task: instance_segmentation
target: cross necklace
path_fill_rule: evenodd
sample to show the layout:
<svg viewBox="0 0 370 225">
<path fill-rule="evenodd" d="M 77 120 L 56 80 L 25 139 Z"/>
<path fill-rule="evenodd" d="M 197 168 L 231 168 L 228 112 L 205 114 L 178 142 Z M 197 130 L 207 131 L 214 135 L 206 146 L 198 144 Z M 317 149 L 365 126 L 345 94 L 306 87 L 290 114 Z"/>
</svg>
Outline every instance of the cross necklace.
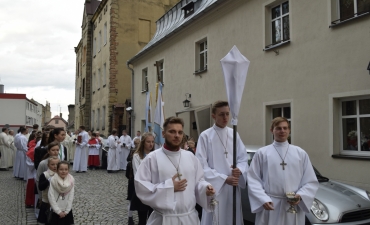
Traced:
<svg viewBox="0 0 370 225">
<path fill-rule="evenodd" d="M 227 147 L 228 137 L 228 130 L 226 130 L 227 134 L 226 140 L 226 144 L 225 146 L 220 136 L 215 128 L 213 126 L 213 128 L 215 131 L 217 135 L 218 136 L 220 141 L 224 148 L 224 153 L 227 159 L 227 155 L 228 153 L 226 147 Z"/>
<path fill-rule="evenodd" d="M 282 157 L 276 148 L 274 144 L 272 144 L 274 147 L 276 151 L 282 160 L 282 163 L 279 164 L 281 165 L 283 170 L 285 170 L 285 166 L 288 164 L 285 163 L 285 159 L 287 155 L 289 148 L 290 145 L 288 143 L 288 147 L 285 155 L 283 159 Z"/>
<path fill-rule="evenodd" d="M 179 162 L 177 168 L 175 165 L 166 153 L 163 151 L 163 152 L 167 157 L 175 168 L 177 172 L 177 176 L 180 181 L 181 179 L 182 174 L 179 173 L 179 167 L 181 159 L 181 151 L 180 153 Z"/>
</svg>

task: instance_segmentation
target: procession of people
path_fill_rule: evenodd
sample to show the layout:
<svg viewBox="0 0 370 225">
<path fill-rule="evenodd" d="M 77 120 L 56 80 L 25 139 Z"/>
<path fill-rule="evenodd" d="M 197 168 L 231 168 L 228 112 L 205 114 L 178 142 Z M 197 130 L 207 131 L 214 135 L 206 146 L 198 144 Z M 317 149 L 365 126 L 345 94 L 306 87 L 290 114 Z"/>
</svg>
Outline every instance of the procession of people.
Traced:
<svg viewBox="0 0 370 225">
<path fill-rule="evenodd" d="M 150 132 L 142 133 L 139 130 L 133 140 L 124 129 L 120 138 L 117 130 L 113 129 L 106 143 L 108 148 L 107 173 L 115 173 L 124 170 L 128 179 L 127 195 L 128 225 L 134 225 L 132 211 L 138 211 L 139 224 L 159 225 L 182 224 L 208 225 L 217 224 L 243 224 L 241 189 L 248 187 L 249 199 L 252 213 L 256 213 L 256 224 L 271 225 L 304 224 L 305 214 L 309 211 L 318 187 L 318 182 L 308 155 L 303 149 L 288 142 L 290 131 L 289 121 L 282 117 L 273 118 L 270 130 L 274 138 L 273 143 L 258 150 L 249 166 L 248 157 L 245 146 L 238 133 L 234 136 L 233 129 L 227 126 L 230 119 L 230 107 L 228 101 L 216 101 L 211 110 L 214 125 L 201 133 L 197 141 L 188 138 L 184 131 L 184 121 L 177 117 L 169 117 L 164 121 L 162 135 L 165 141 L 160 148 L 154 149 L 155 135 Z M 95 170 L 102 166 L 102 149 L 105 144 L 99 133 L 85 131 L 85 127 L 81 126 L 72 134 L 61 128 L 49 127 L 43 131 L 33 130 L 27 139 L 28 129 L 22 125 L 13 141 L 11 129 L 3 128 L 0 137 L 0 170 L 8 170 L 13 167 L 13 176 L 18 179 L 27 181 L 26 200 L 26 207 L 34 207 L 39 224 L 74 224 L 72 209 L 74 196 L 74 178 L 69 172 L 71 163 L 73 163 L 73 171 L 85 173 L 88 169 Z M 286 193 L 293 193 L 295 201 L 287 201 Z M 286 212 L 290 206 L 295 206 L 297 210 L 295 214 Z M 236 189 L 235 210 L 233 206 L 233 193 Z M 236 151 L 233 151 L 233 141 L 236 137 Z M 236 152 L 236 166 L 233 166 L 233 157 Z"/>
</svg>

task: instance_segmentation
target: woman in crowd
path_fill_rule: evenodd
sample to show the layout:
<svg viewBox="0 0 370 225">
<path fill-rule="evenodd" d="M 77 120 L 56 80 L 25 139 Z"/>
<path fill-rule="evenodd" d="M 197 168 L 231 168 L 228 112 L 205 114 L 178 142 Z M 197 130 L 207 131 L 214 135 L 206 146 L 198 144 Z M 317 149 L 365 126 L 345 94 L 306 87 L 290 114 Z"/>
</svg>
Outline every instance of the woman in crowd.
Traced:
<svg viewBox="0 0 370 225">
<path fill-rule="evenodd" d="M 58 156 L 61 161 L 66 160 L 67 160 L 67 148 L 63 145 L 61 144 L 64 140 L 66 137 L 66 133 L 63 128 L 56 128 L 51 131 L 49 136 L 48 143 L 50 143 L 56 141 L 59 143 L 59 154 Z"/>
<path fill-rule="evenodd" d="M 88 163 L 89 169 L 94 169 L 94 170 L 99 167 L 100 163 L 99 158 L 99 150 L 101 145 L 100 145 L 99 141 L 96 136 L 96 133 L 92 133 L 92 136 L 87 145 L 89 150 Z"/>
<path fill-rule="evenodd" d="M 55 225 L 69 225 L 74 224 L 72 209 L 72 205 L 74 197 L 74 180 L 73 176 L 69 174 L 69 162 L 63 161 L 58 163 L 57 168 L 57 172 L 51 180 L 50 183 L 50 187 L 48 193 L 49 202 L 51 207 L 53 211 L 51 220 L 50 224 Z"/>
<path fill-rule="evenodd" d="M 26 154 L 27 175 L 27 177 L 26 196 L 25 201 L 26 207 L 30 208 L 34 206 L 35 202 L 35 181 L 36 173 L 34 165 L 34 151 L 36 144 L 36 133 L 32 133 L 29 138 L 28 145 L 27 144 L 28 150 Z"/>
<path fill-rule="evenodd" d="M 144 133 L 141 140 L 138 148 L 133 155 L 132 164 L 134 175 L 134 177 L 136 173 L 139 166 L 143 160 L 150 152 L 154 150 L 154 137 L 152 133 Z M 136 210 L 138 211 L 139 221 L 139 225 L 145 225 L 150 214 L 153 210 L 148 206 L 142 203 L 138 197 L 137 197 L 135 191 L 134 193 L 131 202 L 130 210 Z"/>
<path fill-rule="evenodd" d="M 59 163 L 59 159 L 57 156 L 53 156 L 48 158 L 48 170 L 41 174 L 39 182 L 39 190 L 42 191 L 42 203 L 41 203 L 39 215 L 38 214 L 37 220 L 39 223 L 46 224 L 47 222 L 47 214 L 45 214 L 49 211 L 50 207 L 50 206 L 48 198 L 48 192 L 51 178 L 52 178 L 57 171 L 57 164 Z"/>
</svg>

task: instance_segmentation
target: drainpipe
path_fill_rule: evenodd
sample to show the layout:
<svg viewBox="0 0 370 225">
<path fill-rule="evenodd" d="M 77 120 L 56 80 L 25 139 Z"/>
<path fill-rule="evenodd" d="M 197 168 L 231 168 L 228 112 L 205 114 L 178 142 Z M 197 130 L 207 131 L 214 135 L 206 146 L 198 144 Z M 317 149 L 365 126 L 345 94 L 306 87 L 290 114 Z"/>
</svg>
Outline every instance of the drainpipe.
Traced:
<svg viewBox="0 0 370 225">
<path fill-rule="evenodd" d="M 132 75 L 131 80 L 132 78 L 131 83 L 131 107 L 133 110 L 130 115 L 131 127 L 131 137 L 133 137 L 134 129 L 134 123 L 133 119 L 135 107 L 134 106 L 134 69 L 129 66 L 130 65 L 134 66 L 129 62 L 128 60 L 126 64 L 128 69 L 131 70 Z"/>
</svg>

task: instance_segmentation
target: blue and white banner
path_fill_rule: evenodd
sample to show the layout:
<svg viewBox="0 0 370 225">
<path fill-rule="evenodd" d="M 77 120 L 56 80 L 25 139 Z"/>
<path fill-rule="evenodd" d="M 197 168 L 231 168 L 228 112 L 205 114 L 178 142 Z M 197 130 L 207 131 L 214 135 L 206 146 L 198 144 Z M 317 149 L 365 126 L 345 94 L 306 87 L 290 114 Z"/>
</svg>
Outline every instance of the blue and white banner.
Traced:
<svg viewBox="0 0 370 225">
<path fill-rule="evenodd" d="M 164 139 L 162 135 L 163 126 L 164 120 L 164 113 L 163 109 L 164 103 L 162 99 L 162 89 L 163 85 L 159 82 L 157 85 L 157 98 L 156 96 L 157 102 L 155 111 L 154 122 L 154 127 L 155 141 L 156 147 L 159 147 L 163 145 L 164 143 Z"/>
</svg>

